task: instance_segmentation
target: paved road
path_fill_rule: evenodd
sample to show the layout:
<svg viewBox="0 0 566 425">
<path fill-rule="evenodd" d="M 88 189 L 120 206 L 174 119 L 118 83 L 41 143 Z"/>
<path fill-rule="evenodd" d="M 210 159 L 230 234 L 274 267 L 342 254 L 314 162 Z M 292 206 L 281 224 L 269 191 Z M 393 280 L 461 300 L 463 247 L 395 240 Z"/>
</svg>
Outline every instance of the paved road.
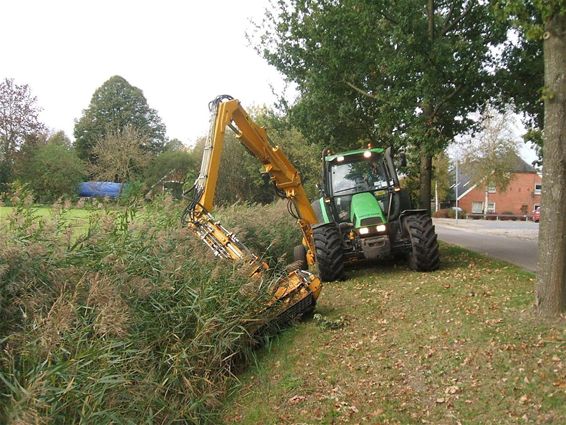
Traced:
<svg viewBox="0 0 566 425">
<path fill-rule="evenodd" d="M 458 223 L 449 219 L 434 219 L 436 230 L 440 240 L 456 245 L 461 246 L 482 254 L 518 265 L 530 271 L 536 272 L 537 268 L 538 236 L 538 223 L 525 222 L 470 220 L 458 220 Z"/>
</svg>

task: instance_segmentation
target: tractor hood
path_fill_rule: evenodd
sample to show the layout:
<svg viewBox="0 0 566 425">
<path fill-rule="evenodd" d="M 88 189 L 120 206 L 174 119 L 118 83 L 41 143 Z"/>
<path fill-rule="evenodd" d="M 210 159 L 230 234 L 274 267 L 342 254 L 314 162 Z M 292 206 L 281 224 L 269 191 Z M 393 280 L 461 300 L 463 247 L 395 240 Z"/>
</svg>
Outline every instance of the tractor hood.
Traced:
<svg viewBox="0 0 566 425">
<path fill-rule="evenodd" d="M 354 194 L 351 201 L 350 215 L 350 219 L 356 228 L 371 225 L 385 224 L 386 222 L 384 215 L 379 203 L 373 194 L 368 192 Z"/>
</svg>

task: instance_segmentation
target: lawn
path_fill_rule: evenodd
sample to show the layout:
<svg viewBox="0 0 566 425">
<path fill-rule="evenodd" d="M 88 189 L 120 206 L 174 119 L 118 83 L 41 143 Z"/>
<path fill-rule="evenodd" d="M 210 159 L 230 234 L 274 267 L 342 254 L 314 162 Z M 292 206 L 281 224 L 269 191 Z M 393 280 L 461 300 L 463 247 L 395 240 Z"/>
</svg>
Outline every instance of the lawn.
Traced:
<svg viewBox="0 0 566 425">
<path fill-rule="evenodd" d="M 508 264 L 493 261 L 458 248 L 442 245 L 443 262 L 439 271 L 427 274 L 412 272 L 404 266 L 389 264 L 350 272 L 348 281 L 325 284 L 314 318 L 286 331 L 259 352 L 256 365 L 243 375 L 224 408 L 224 422 L 249 424 L 342 423 L 430 423 L 435 424 L 566 423 L 566 324 L 564 320 L 546 322 L 535 316 L 533 310 L 535 276 Z"/>
<path fill-rule="evenodd" d="M 88 226 L 88 218 L 92 211 L 91 209 L 83 208 L 71 208 L 66 210 L 66 218 L 73 227 L 73 234 L 76 236 L 85 231 Z M 53 210 L 51 206 L 33 206 L 33 213 L 37 218 L 38 220 L 42 220 L 51 217 L 53 213 Z M 14 207 L 0 206 L 0 222 L 6 220 L 14 212 Z"/>
</svg>

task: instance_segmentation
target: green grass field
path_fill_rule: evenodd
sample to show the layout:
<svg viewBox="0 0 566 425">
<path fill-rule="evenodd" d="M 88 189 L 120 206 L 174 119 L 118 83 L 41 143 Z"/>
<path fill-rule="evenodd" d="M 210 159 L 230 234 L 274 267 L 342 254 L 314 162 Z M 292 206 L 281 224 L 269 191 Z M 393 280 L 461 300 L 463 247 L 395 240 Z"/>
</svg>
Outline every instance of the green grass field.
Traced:
<svg viewBox="0 0 566 425">
<path fill-rule="evenodd" d="M 71 208 L 66 211 L 66 218 L 72 226 L 74 236 L 77 236 L 86 231 L 88 227 L 88 219 L 92 211 L 84 208 Z M 32 208 L 34 216 L 36 216 L 38 220 L 42 220 L 50 218 L 53 213 L 51 207 L 43 206 L 36 206 Z M 0 206 L 0 222 L 7 219 L 14 211 L 14 207 Z"/>
<path fill-rule="evenodd" d="M 348 281 L 325 284 L 314 318 L 288 330 L 261 351 L 256 366 L 244 374 L 224 410 L 224 418 L 227 423 L 258 424 L 333 424 L 337 423 L 400 424 L 426 423 L 445 424 L 566 423 L 566 321 L 546 322 L 533 315 L 534 276 L 506 263 L 496 262 L 455 247 L 443 245 L 441 270 L 431 273 L 415 273 L 403 265 L 386 264 L 350 272 Z"/>
</svg>

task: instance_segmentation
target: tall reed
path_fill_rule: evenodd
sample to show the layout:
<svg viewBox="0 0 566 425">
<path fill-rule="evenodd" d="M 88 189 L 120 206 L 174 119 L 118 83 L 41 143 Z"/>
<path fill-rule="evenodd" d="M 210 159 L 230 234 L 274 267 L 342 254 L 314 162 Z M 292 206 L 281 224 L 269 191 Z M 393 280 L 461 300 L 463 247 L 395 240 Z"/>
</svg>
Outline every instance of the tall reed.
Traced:
<svg viewBox="0 0 566 425">
<path fill-rule="evenodd" d="M 250 353 L 250 338 L 246 330 L 250 322 L 259 320 L 257 310 L 268 296 L 270 280 L 257 285 L 253 295 L 240 289 L 250 282 L 245 271 L 235 264 L 216 259 L 186 230 L 179 227 L 180 207 L 166 197 L 145 205 L 134 201 L 119 209 L 97 202 L 92 205 L 85 231 L 77 235 L 69 216 L 69 205 L 54 204 L 51 216 L 43 221 L 35 217 L 30 195 L 23 192 L 13 197 L 14 212 L 0 226 L 0 422 L 7 424 L 64 424 L 217 423 L 215 411 L 236 365 L 246 361 Z M 245 228 L 243 237 L 252 239 L 256 245 L 272 242 L 269 255 L 279 259 L 298 238 L 291 221 L 281 219 L 280 207 L 239 206 L 221 212 L 229 221 L 238 222 Z"/>
</svg>

